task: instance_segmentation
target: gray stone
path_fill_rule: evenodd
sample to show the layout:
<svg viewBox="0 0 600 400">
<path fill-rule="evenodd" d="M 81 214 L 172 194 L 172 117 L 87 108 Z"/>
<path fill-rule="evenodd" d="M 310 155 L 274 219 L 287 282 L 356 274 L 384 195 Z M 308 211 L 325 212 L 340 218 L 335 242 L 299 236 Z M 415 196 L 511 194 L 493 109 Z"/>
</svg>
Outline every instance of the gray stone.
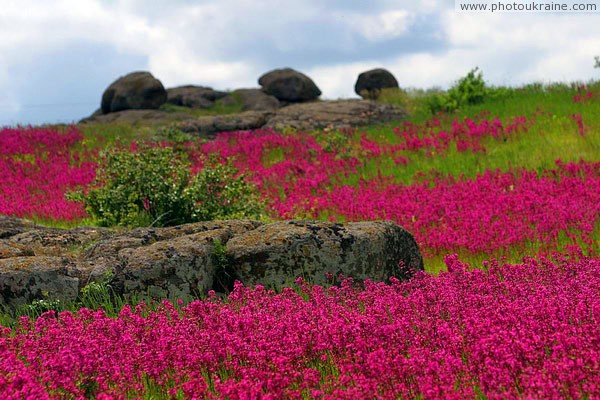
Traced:
<svg viewBox="0 0 600 400">
<path fill-rule="evenodd" d="M 226 92 L 213 90 L 212 88 L 202 86 L 186 85 L 167 89 L 167 103 L 187 107 L 198 109 L 204 109 L 212 107 L 216 100 L 226 97 L 229 94 Z"/>
<path fill-rule="evenodd" d="M 125 110 L 117 112 L 112 112 L 108 114 L 94 114 L 79 121 L 80 124 L 98 123 L 107 124 L 113 124 L 111 123 L 137 125 L 141 124 L 148 125 L 165 125 L 182 121 L 193 119 L 193 116 L 184 112 L 173 112 L 158 110 Z"/>
<path fill-rule="evenodd" d="M 221 100 L 225 105 L 232 105 L 241 102 L 243 111 L 272 111 L 278 109 L 281 105 L 279 101 L 276 97 L 267 94 L 260 89 L 237 89 L 229 95 Z"/>
<path fill-rule="evenodd" d="M 188 235 L 155 243 L 145 247 L 123 249 L 119 253 L 119 258 L 124 260 L 124 268 L 118 271 L 116 277 L 117 283 L 125 294 L 135 293 L 154 298 L 182 299 L 186 300 L 203 295 L 213 288 L 217 265 L 213 256 L 214 252 L 214 242 L 217 240 L 224 244 L 232 235 L 225 229 L 220 229 Z"/>
<path fill-rule="evenodd" d="M 302 73 L 290 68 L 284 68 L 270 71 L 266 73 L 259 78 L 258 82 L 262 87 L 264 92 L 277 98 L 278 100 L 286 102 L 303 102 L 317 99 L 321 95 L 321 91 L 311 79 Z"/>
<path fill-rule="evenodd" d="M 316 284 L 323 284 L 327 282 L 327 272 L 335 277 L 342 275 L 359 280 L 367 279 L 381 281 L 394 277 L 408 279 L 416 270 L 423 270 L 423 261 L 415 241 L 411 234 L 393 222 L 362 222 L 348 223 L 343 225 L 316 221 L 285 221 L 265 225 L 247 233 L 235 237 L 227 242 L 227 254 L 230 259 L 233 275 L 246 285 L 262 284 L 268 287 L 280 287 L 300 276 Z"/>
<path fill-rule="evenodd" d="M 35 300 L 44 299 L 74 300 L 78 294 L 80 281 L 76 272 L 67 267 L 68 260 L 58 257 L 15 257 L 6 259 L 0 259 L 0 304 L 12 306 L 16 306 L 29 303 Z"/>
<path fill-rule="evenodd" d="M 116 231 L 103 228 L 85 227 L 66 230 L 61 229 L 34 227 L 18 220 L 0 219 L 6 229 L 14 229 L 8 237 L 0 240 L 0 303 L 13 306 L 44 298 L 73 300 L 84 286 L 90 282 L 103 280 L 108 272 L 114 276 L 111 285 L 116 293 L 128 296 L 150 296 L 155 298 L 186 299 L 205 294 L 209 289 L 225 292 L 232 289 L 234 278 L 247 285 L 261 284 L 276 287 L 292 283 L 299 275 L 316 284 L 328 284 L 326 273 L 351 277 L 357 280 L 386 280 L 393 276 L 406 280 L 417 270 L 423 270 L 422 258 L 411 234 L 393 222 L 361 222 L 342 224 L 313 221 L 283 221 L 264 225 L 260 222 L 251 220 L 209 221 L 164 228 L 144 228 Z M 399 268 L 401 262 L 406 268 Z"/>
<path fill-rule="evenodd" d="M 109 235 L 109 230 L 105 228 L 93 227 L 78 227 L 70 230 L 38 227 L 37 229 L 33 229 L 13 236 L 8 240 L 13 243 L 25 247 L 39 256 L 58 256 L 70 253 L 75 253 L 82 250 L 86 246 L 91 244 Z"/>
<path fill-rule="evenodd" d="M 157 109 L 167 101 L 167 94 L 161 82 L 148 72 L 140 71 L 131 73 L 121 77 L 115 81 L 107 88 L 103 94 L 101 104 L 101 109 L 104 114 L 131 109 Z"/>
<path fill-rule="evenodd" d="M 36 226 L 33 222 L 26 220 L 18 218 L 11 217 L 0 215 L 0 239 L 4 239 L 27 231 L 35 228 Z"/>
<path fill-rule="evenodd" d="M 363 72 L 359 75 L 355 84 L 355 93 L 366 99 L 375 99 L 379 96 L 381 89 L 388 88 L 398 88 L 399 86 L 395 77 L 386 69 L 379 68 Z"/>
<path fill-rule="evenodd" d="M 346 129 L 363 125 L 399 121 L 405 119 L 407 115 L 403 109 L 387 104 L 364 100 L 339 100 L 335 101 L 317 102 L 294 104 L 281 108 L 267 123 L 264 127 L 279 130 L 291 128 L 299 130 L 308 131 L 319 129 Z"/>
<path fill-rule="evenodd" d="M 230 131 L 259 129 L 265 125 L 273 114 L 272 112 L 264 111 L 248 111 L 236 114 L 213 116 L 206 116 L 200 117 L 194 120 L 184 121 L 176 126 L 184 132 L 193 134 L 207 138 L 214 138 L 216 133 Z"/>
<path fill-rule="evenodd" d="M 0 241 L 0 259 L 3 259 L 15 257 L 30 256 L 34 256 L 34 251 L 24 246 L 4 241 Z"/>
</svg>

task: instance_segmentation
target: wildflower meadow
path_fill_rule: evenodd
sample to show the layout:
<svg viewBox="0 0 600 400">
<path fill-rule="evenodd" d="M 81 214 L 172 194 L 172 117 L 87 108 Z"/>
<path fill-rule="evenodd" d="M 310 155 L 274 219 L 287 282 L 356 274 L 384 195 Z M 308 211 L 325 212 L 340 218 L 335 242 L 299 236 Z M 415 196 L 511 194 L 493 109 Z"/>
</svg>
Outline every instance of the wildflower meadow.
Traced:
<svg viewBox="0 0 600 400">
<path fill-rule="evenodd" d="M 204 169 L 209 158 L 231 163 L 255 187 L 269 219 L 319 219 L 335 221 L 393 220 L 411 232 L 422 250 L 426 271 L 405 282 L 359 284 L 347 278 L 340 286 L 323 287 L 298 279 L 295 285 L 277 292 L 239 284 L 224 298 L 213 293 L 187 304 L 170 302 L 126 304 L 112 312 L 106 307 L 48 311 L 39 316 L 21 316 L 0 325 L 0 397 L 4 399 L 159 399 L 270 399 L 555 398 L 600 398 L 600 178 L 600 85 L 592 83 L 585 85 L 530 85 L 461 109 L 433 114 L 417 111 L 407 120 L 384 125 L 310 132 L 265 130 L 224 132 L 208 142 L 188 135 L 132 137 L 91 126 L 49 127 L 7 127 L 0 130 L 0 214 L 25 218 L 58 227 L 94 223 L 83 203 L 68 196 L 68 192 L 90 190 L 109 147 L 138 152 L 138 144 L 169 147 L 188 163 L 192 175 Z"/>
</svg>

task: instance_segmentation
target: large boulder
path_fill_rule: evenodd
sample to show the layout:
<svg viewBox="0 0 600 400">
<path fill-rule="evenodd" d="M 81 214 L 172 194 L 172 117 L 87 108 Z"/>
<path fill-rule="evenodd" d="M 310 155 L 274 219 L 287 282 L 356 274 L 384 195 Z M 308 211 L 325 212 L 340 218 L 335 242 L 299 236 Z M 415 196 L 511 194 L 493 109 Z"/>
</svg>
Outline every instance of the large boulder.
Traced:
<svg viewBox="0 0 600 400">
<path fill-rule="evenodd" d="M 215 241 L 226 242 L 228 238 L 226 230 L 204 232 L 164 241 L 157 242 L 149 246 L 125 249 L 119 252 L 119 258 L 124 261 L 124 267 L 117 272 L 117 282 L 122 291 L 127 294 L 134 293 L 145 295 L 154 298 L 183 299 L 187 300 L 206 294 L 213 286 L 217 265 L 214 255 Z"/>
<path fill-rule="evenodd" d="M 101 104 L 101 109 L 104 114 L 125 110 L 134 109 L 157 109 L 167 101 L 167 93 L 161 82 L 148 72 L 134 72 L 119 78 L 108 87 L 103 94 Z"/>
<path fill-rule="evenodd" d="M 167 103 L 173 104 L 179 106 L 187 107 L 195 109 L 204 109 L 212 107 L 216 100 L 226 97 L 228 94 L 227 92 L 217 91 L 209 87 L 186 85 L 167 89 Z"/>
<path fill-rule="evenodd" d="M 285 68 L 281 69 L 276 69 L 266 73 L 259 78 L 258 82 L 262 87 L 264 92 L 275 97 L 281 101 L 288 102 L 300 102 L 314 100 L 318 98 L 321 94 L 320 90 L 312 80 L 307 76 L 291 68 Z"/>
<path fill-rule="evenodd" d="M 355 92 L 362 97 L 368 99 L 376 99 L 379 95 L 381 89 L 388 88 L 398 88 L 399 86 L 397 80 L 388 70 L 382 68 L 378 68 L 360 73 L 355 84 Z"/>
<path fill-rule="evenodd" d="M 226 105 L 231 105 L 241 103 L 243 111 L 272 111 L 278 109 L 281 105 L 277 98 L 266 93 L 260 89 L 237 89 L 221 100 Z"/>
<path fill-rule="evenodd" d="M 341 224 L 313 221 L 283 221 L 269 224 L 235 237 L 227 242 L 227 251 L 233 275 L 246 285 L 262 284 L 268 287 L 282 287 L 300 276 L 316 284 L 327 284 L 329 274 L 335 277 L 341 275 L 359 280 L 368 280 L 382 281 L 394 277 L 407 280 L 415 271 L 423 270 L 423 261 L 417 245 L 411 234 L 398 225 L 390 221 L 376 222 L 360 222 Z"/>
</svg>

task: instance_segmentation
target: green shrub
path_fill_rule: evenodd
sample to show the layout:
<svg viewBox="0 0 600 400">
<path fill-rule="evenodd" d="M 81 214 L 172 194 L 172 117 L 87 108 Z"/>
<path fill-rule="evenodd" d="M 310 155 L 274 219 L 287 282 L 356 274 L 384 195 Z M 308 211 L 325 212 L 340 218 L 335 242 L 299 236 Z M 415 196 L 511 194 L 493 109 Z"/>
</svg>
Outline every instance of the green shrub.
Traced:
<svg viewBox="0 0 600 400">
<path fill-rule="evenodd" d="M 256 191 L 231 164 L 221 164 L 214 158 L 208 159 L 206 165 L 196 176 L 191 177 L 189 165 L 185 153 L 168 148 L 143 146 L 137 151 L 112 150 L 106 153 L 105 164 L 98 169 L 95 184 L 85 195 L 82 191 L 68 194 L 71 200 L 84 202 L 88 214 L 101 226 L 167 226 L 212 219 L 255 218 L 261 216 L 261 208 Z"/>
<path fill-rule="evenodd" d="M 191 219 L 197 221 L 220 219 L 254 218 L 261 219 L 263 215 L 261 200 L 255 188 L 245 180 L 245 175 L 239 175 L 238 171 L 230 162 L 223 164 L 214 156 L 210 156 L 202 170 L 192 178 L 191 184 L 186 190 L 185 197 L 193 201 Z"/>
<path fill-rule="evenodd" d="M 465 105 L 469 105 L 478 104 L 482 102 L 489 96 L 493 94 L 497 95 L 506 94 L 497 89 L 491 89 L 486 87 L 482 72 L 475 68 L 469 72 L 466 76 L 461 79 L 445 93 L 432 96 L 429 99 L 429 108 L 432 113 L 436 113 L 440 111 L 453 111 Z"/>
</svg>

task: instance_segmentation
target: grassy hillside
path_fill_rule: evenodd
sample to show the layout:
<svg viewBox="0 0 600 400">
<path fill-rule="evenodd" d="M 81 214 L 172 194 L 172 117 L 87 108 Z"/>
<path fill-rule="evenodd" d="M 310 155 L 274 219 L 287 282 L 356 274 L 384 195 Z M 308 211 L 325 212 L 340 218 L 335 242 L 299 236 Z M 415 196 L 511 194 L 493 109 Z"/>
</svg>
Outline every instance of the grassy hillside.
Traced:
<svg viewBox="0 0 600 400">
<path fill-rule="evenodd" d="M 385 91 L 379 100 L 403 106 L 412 113 L 408 120 L 350 130 L 305 132 L 260 130 L 248 132 L 224 132 L 211 141 L 202 141 L 173 129 L 118 125 L 0 130 L 0 214 L 24 217 L 57 227 L 110 223 L 134 226 L 147 223 L 175 203 L 192 199 L 192 216 L 209 210 L 218 214 L 237 200 L 265 219 L 307 218 L 339 221 L 392 219 L 413 233 L 424 255 L 426 271 L 407 282 L 373 283 L 360 287 L 347 280 L 340 287 L 320 288 L 301 281 L 279 293 L 240 285 L 223 301 L 213 293 L 188 305 L 167 302 L 129 305 L 111 296 L 109 279 L 86 286 L 77 304 L 64 304 L 48 299 L 24 306 L 15 313 L 0 313 L 0 391 L 16 398 L 241 398 L 561 398 L 595 398 L 600 396 L 598 297 L 600 281 L 600 84 L 530 85 L 520 88 L 485 88 L 474 74 L 447 93 L 428 91 Z M 210 183 L 227 190 L 228 205 L 218 203 L 219 196 L 205 196 Z M 184 191 L 168 191 L 175 176 Z M 70 310 L 57 316 L 47 310 Z M 247 207 L 232 209 L 243 214 Z M 130 210 L 124 217 L 117 211 Z"/>
</svg>

